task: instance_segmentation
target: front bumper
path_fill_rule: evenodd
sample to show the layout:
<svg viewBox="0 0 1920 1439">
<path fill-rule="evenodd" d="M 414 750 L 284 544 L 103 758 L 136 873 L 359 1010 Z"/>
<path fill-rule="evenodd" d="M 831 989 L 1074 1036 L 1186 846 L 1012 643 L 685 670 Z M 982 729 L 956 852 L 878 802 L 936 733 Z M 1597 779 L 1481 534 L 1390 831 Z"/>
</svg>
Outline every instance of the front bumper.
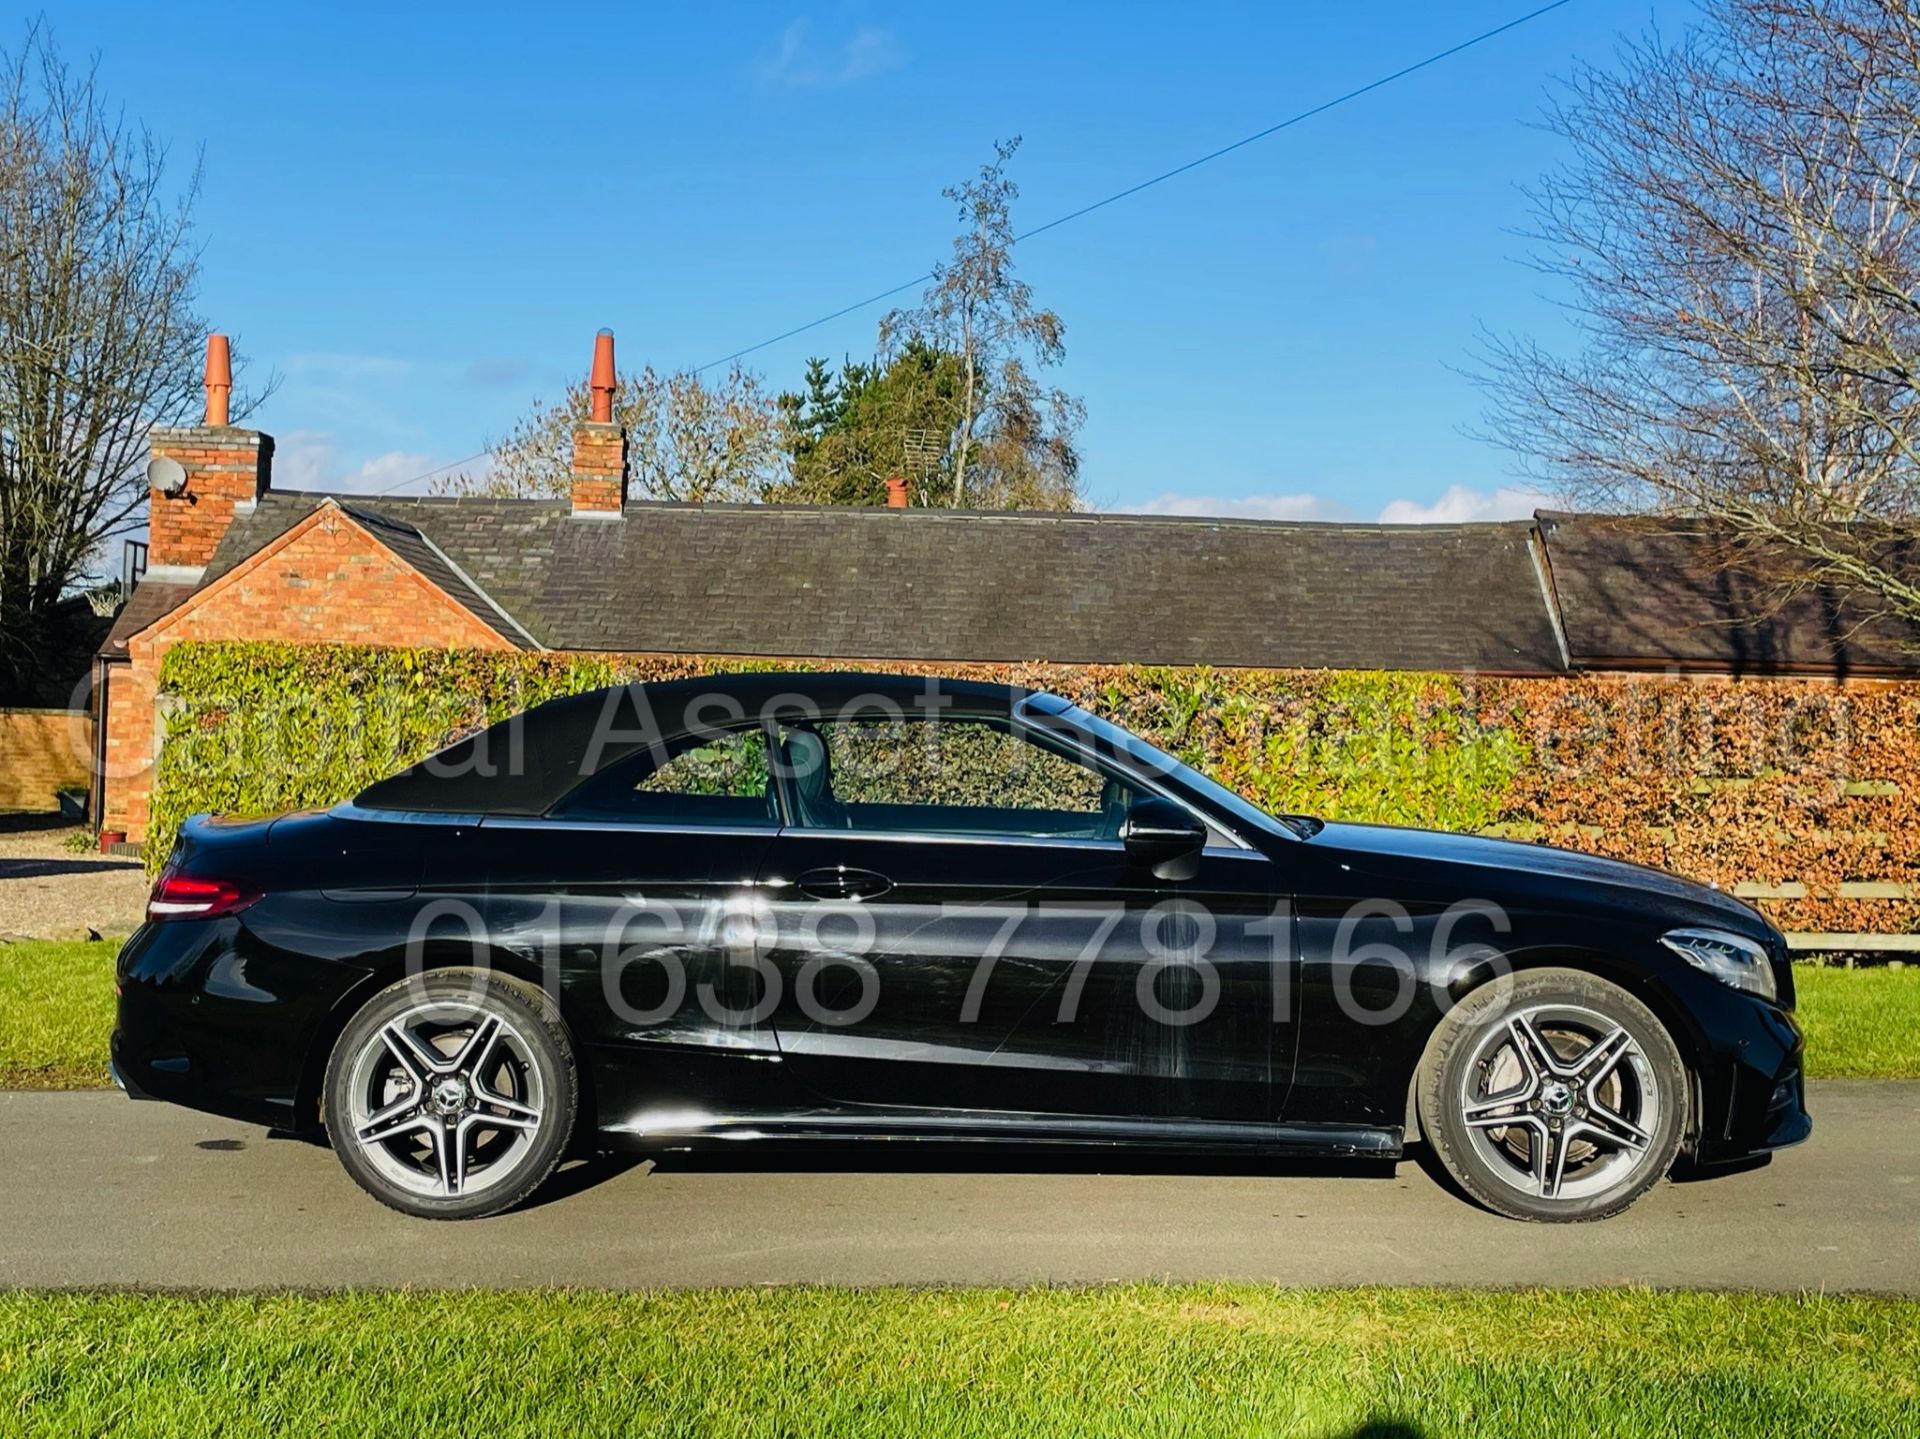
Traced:
<svg viewBox="0 0 1920 1439">
<path fill-rule="evenodd" d="M 1804 1037 L 1792 1013 L 1781 1006 L 1719 987 L 1696 1071 L 1701 1085 L 1693 1157 L 1702 1165 L 1733 1163 L 1802 1143 L 1812 1134 L 1812 1119 L 1805 1104 Z"/>
</svg>

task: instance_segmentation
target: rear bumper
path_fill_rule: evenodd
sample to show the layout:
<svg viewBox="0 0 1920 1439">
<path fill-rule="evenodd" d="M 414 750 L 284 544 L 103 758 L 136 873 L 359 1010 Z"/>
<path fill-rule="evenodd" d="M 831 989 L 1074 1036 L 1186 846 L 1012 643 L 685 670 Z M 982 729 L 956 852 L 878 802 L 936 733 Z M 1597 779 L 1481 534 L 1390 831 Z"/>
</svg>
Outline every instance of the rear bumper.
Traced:
<svg viewBox="0 0 1920 1439">
<path fill-rule="evenodd" d="M 163 1101 L 241 1121 L 286 1129 L 304 1128 L 302 1085 L 314 1037 L 329 1006 L 331 985 L 317 985 L 314 964 L 264 945 L 234 917 L 143 926 L 126 942 L 116 963 L 117 1021 L 110 1043 L 111 1074 L 130 1098 Z M 341 971 L 327 978 L 344 983 L 354 976 Z"/>
<path fill-rule="evenodd" d="M 110 1060 L 109 1069 L 110 1079 L 114 1086 L 126 1094 L 129 1099 L 142 1102 L 153 1102 L 156 1097 L 141 1089 L 136 1083 L 128 1080 L 121 1070 L 117 1061 Z M 110 1052 L 114 1045 L 110 1039 Z"/>
</svg>

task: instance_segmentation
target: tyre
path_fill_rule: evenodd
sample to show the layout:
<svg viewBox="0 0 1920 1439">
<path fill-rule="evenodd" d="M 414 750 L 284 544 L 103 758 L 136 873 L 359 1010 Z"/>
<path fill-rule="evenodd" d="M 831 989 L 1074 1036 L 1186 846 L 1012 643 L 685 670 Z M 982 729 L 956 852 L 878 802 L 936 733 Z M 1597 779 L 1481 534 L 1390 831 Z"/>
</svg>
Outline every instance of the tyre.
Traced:
<svg viewBox="0 0 1920 1439">
<path fill-rule="evenodd" d="M 1622 1212 L 1666 1174 L 1682 1145 L 1690 1109 L 1687 1073 L 1675 1043 L 1655 1015 L 1635 997 L 1612 983 L 1578 970 L 1544 969 L 1519 972 L 1472 992 L 1440 1022 L 1419 1079 L 1417 1092 L 1421 1130 L 1445 1171 L 1469 1197 L 1499 1214 L 1521 1220 L 1567 1222 L 1598 1220 Z"/>
<path fill-rule="evenodd" d="M 578 1107 L 578 1077 L 570 1039 L 555 1006 L 536 986 L 479 969 L 451 969 L 408 978 L 378 993 L 349 1021 L 331 1053 L 324 1081 L 325 1117 L 331 1145 L 350 1176 L 379 1201 L 410 1216 L 446 1219 L 476 1218 L 504 1211 L 527 1198 L 550 1176 L 568 1147 Z"/>
</svg>

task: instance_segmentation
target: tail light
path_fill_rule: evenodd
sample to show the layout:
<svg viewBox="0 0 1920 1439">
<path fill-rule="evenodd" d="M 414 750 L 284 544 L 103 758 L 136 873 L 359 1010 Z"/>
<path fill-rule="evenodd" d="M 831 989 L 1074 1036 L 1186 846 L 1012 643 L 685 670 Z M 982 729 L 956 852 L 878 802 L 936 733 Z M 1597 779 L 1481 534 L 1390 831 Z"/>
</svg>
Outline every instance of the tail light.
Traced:
<svg viewBox="0 0 1920 1439">
<path fill-rule="evenodd" d="M 150 897 L 147 908 L 147 918 L 151 922 L 185 919 L 206 919 L 236 913 L 261 898 L 261 891 L 230 880 L 187 875 L 169 870 L 161 875 Z"/>
</svg>

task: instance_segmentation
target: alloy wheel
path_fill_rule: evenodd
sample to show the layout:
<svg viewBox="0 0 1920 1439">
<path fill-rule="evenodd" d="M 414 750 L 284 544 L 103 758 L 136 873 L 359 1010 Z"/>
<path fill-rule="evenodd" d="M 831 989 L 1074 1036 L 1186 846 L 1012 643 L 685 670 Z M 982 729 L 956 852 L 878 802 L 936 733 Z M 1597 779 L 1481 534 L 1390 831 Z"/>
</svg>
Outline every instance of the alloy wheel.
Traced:
<svg viewBox="0 0 1920 1439">
<path fill-rule="evenodd" d="M 347 1137 L 380 1176 L 408 1193 L 439 1199 L 478 1196 L 507 1183 L 523 1166 L 534 1149 L 548 1105 L 530 1041 L 510 1019 L 481 1002 L 435 998 L 413 1006 L 383 1024 L 361 1044 L 347 1077 Z"/>
<path fill-rule="evenodd" d="M 1470 1143 L 1488 1169 L 1505 1184 L 1529 1196 L 1550 1201 L 1586 1199 L 1619 1185 L 1646 1160 L 1660 1127 L 1664 1100 L 1653 1064 L 1627 1029 L 1596 1010 L 1573 1004 L 1550 1004 L 1518 1009 L 1485 1033 L 1461 1071 L 1457 1111 Z"/>
</svg>

